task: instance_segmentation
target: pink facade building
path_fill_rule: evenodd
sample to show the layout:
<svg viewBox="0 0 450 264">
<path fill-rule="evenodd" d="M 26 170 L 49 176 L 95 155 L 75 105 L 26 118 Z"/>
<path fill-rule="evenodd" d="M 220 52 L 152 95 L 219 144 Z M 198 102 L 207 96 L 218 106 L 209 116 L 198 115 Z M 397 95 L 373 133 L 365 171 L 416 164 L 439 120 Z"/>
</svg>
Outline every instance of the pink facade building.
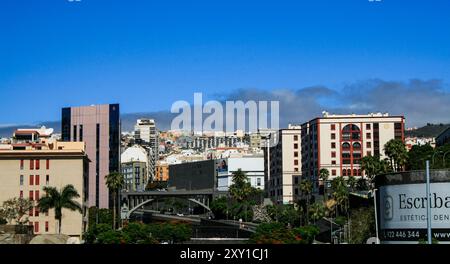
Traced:
<svg viewBox="0 0 450 264">
<path fill-rule="evenodd" d="M 80 142 L 81 141 L 85 142 L 87 155 L 91 162 L 89 165 L 89 206 L 95 206 L 99 208 L 109 208 L 111 199 L 106 184 L 105 176 L 113 172 L 119 172 L 120 156 L 120 110 L 118 104 L 110 104 L 106 105 L 100 105 L 62 108 L 62 141 Z"/>
</svg>

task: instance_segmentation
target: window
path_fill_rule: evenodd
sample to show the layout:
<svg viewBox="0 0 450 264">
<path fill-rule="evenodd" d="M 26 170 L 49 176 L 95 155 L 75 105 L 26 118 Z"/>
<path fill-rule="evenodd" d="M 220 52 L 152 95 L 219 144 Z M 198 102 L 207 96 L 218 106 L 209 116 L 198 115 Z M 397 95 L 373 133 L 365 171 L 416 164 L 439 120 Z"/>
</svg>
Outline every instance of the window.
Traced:
<svg viewBox="0 0 450 264">
<path fill-rule="evenodd" d="M 22 198 L 23 198 L 23 191 L 21 190 L 19 194 L 19 197 Z"/>
<path fill-rule="evenodd" d="M 50 160 L 48 159 L 46 159 L 46 169 L 49 170 L 50 168 Z"/>
<path fill-rule="evenodd" d="M 40 176 L 39 175 L 35 175 L 35 185 L 39 185 L 40 183 Z"/>
<path fill-rule="evenodd" d="M 296 186 L 299 182 L 298 177 L 294 177 L 294 184 L 296 184 Z"/>
<path fill-rule="evenodd" d="M 298 157 L 298 152 L 294 152 L 294 157 Z"/>
<path fill-rule="evenodd" d="M 332 171 L 332 176 L 336 176 L 336 170 L 334 168 Z"/>
<path fill-rule="evenodd" d="M 342 148 L 345 149 L 349 149 L 350 148 L 350 144 L 347 142 L 346 142 L 342 144 Z"/>
<path fill-rule="evenodd" d="M 261 186 L 261 178 L 257 178 L 257 186 Z"/>
<path fill-rule="evenodd" d="M 294 165 L 298 165 L 298 160 L 294 160 Z"/>
<path fill-rule="evenodd" d="M 361 144 L 358 142 L 354 142 L 353 144 L 353 148 L 356 149 L 360 149 L 361 148 Z"/>
<path fill-rule="evenodd" d="M 347 172 L 346 169 L 343 169 L 342 172 L 342 176 L 347 176 Z"/>
<path fill-rule="evenodd" d="M 298 144 L 296 144 L 298 143 L 294 144 L 294 149 L 298 149 Z"/>
<path fill-rule="evenodd" d="M 40 168 L 40 160 L 38 159 L 36 160 L 35 161 L 35 166 L 36 170 L 39 170 Z"/>
<path fill-rule="evenodd" d="M 331 157 L 334 158 L 336 157 L 336 152 L 334 151 L 332 152 L 331 153 Z"/>
<path fill-rule="evenodd" d="M 399 130 L 403 129 L 402 128 L 402 123 L 395 123 L 394 125 L 394 129 Z"/>
<path fill-rule="evenodd" d="M 20 175 L 20 186 L 24 186 L 23 185 L 24 178 L 23 175 Z"/>
<path fill-rule="evenodd" d="M 34 170 L 34 161 L 32 158 L 30 161 L 30 170 Z"/>
<path fill-rule="evenodd" d="M 34 225 L 34 232 L 37 233 L 39 232 L 39 222 L 35 222 Z"/>
<path fill-rule="evenodd" d="M 294 171 L 297 172 L 300 170 L 298 168 L 294 168 Z"/>
<path fill-rule="evenodd" d="M 366 146 L 367 148 L 371 148 L 371 142 L 366 142 Z"/>
<path fill-rule="evenodd" d="M 45 232 L 48 232 L 49 230 L 49 223 L 47 220 L 45 223 Z"/>
<path fill-rule="evenodd" d="M 33 197 L 33 191 L 29 191 L 29 198 L 32 202 L 34 200 Z"/>
<path fill-rule="evenodd" d="M 30 217 L 33 216 L 33 208 L 30 208 L 28 213 Z"/>
<path fill-rule="evenodd" d="M 331 139 L 335 140 L 334 139 L 336 138 L 336 134 L 335 133 L 331 133 Z"/>
<path fill-rule="evenodd" d="M 333 166 L 334 165 L 336 164 L 336 160 L 332 160 L 331 162 Z"/>
<path fill-rule="evenodd" d="M 298 141 L 298 136 L 296 135 L 294 135 L 294 141 Z"/>
<path fill-rule="evenodd" d="M 37 207 L 35 207 L 34 216 L 39 217 L 39 208 Z"/>
<path fill-rule="evenodd" d="M 334 142 L 331 143 L 331 148 L 334 149 L 336 148 L 336 143 Z"/>
<path fill-rule="evenodd" d="M 371 129 L 371 125 L 370 124 L 366 124 L 366 130 L 370 130 Z"/>
<path fill-rule="evenodd" d="M 46 175 L 46 185 L 49 185 L 49 175 Z"/>
<path fill-rule="evenodd" d="M 24 168 L 24 161 L 22 158 L 20 161 L 20 170 L 23 170 Z"/>
<path fill-rule="evenodd" d="M 40 197 L 39 196 L 39 190 L 36 190 L 35 193 L 35 199 L 38 201 Z"/>
<path fill-rule="evenodd" d="M 358 172 L 357 173 L 357 169 L 353 169 L 353 176 L 356 176 Z"/>
<path fill-rule="evenodd" d="M 335 124 L 331 124 L 331 130 L 335 130 L 336 128 Z"/>
<path fill-rule="evenodd" d="M 29 177 L 29 185 L 32 186 L 34 185 L 34 177 L 35 176 L 31 175 Z"/>
<path fill-rule="evenodd" d="M 366 137 L 367 139 L 371 139 L 371 133 L 366 133 Z"/>
</svg>

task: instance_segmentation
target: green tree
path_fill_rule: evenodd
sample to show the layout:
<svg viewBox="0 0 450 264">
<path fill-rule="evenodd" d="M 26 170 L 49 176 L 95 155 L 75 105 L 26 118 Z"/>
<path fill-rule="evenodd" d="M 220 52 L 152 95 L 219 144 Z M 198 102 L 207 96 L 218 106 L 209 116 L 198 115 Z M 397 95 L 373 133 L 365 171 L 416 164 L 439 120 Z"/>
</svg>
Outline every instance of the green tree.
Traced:
<svg viewBox="0 0 450 264">
<path fill-rule="evenodd" d="M 245 173 L 240 169 L 236 170 L 238 171 L 233 172 L 233 176 L 232 178 L 233 184 L 229 187 L 229 192 L 232 198 L 238 202 L 242 202 L 248 199 L 251 195 L 255 193 L 256 189 L 252 187 Z"/>
<path fill-rule="evenodd" d="M 333 198 L 336 202 L 337 208 L 339 208 L 341 212 L 346 212 L 347 205 L 349 193 L 347 185 L 345 179 L 342 177 L 335 177 L 331 183 L 332 193 Z M 339 210 L 337 210 L 338 214 Z"/>
<path fill-rule="evenodd" d="M 307 221 L 309 221 L 309 213 L 310 199 L 310 195 L 313 189 L 313 186 L 311 181 L 309 180 L 302 180 L 300 184 L 300 190 L 302 195 L 306 200 L 306 213 Z"/>
<path fill-rule="evenodd" d="M 311 205 L 309 210 L 310 212 L 310 217 L 315 225 L 316 221 L 322 219 L 325 215 L 325 208 L 324 204 L 320 202 L 317 202 Z"/>
<path fill-rule="evenodd" d="M 122 174 L 117 172 L 113 172 L 105 176 L 106 182 L 106 184 L 109 190 L 112 194 L 113 200 L 113 229 L 117 228 L 116 227 L 116 215 L 117 211 L 116 208 L 116 203 L 118 192 L 120 191 L 124 184 L 124 178 Z"/>
<path fill-rule="evenodd" d="M 255 233 L 251 235 L 249 242 L 253 244 L 309 244 L 313 243 L 315 236 L 319 233 L 319 229 L 315 226 L 307 226 L 294 228 L 290 229 L 281 223 L 273 222 L 275 223 L 263 223 L 258 226 Z"/>
<path fill-rule="evenodd" d="M 329 177 L 329 173 L 328 169 L 323 168 L 321 169 L 320 169 L 319 173 L 319 177 L 322 181 L 324 186 L 324 200 L 326 200 L 327 192 L 327 187 L 326 182 L 327 182 Z"/>
<path fill-rule="evenodd" d="M 350 175 L 349 177 L 348 175 L 347 182 L 347 183 L 350 189 L 350 191 L 354 191 L 356 188 L 357 184 L 357 180 L 356 180 L 355 176 Z"/>
<path fill-rule="evenodd" d="M 406 148 L 406 147 L 402 140 L 396 139 L 391 139 L 385 144 L 384 149 L 385 154 L 389 157 L 389 160 L 394 171 L 400 171 L 404 169 L 408 158 L 408 154 Z"/>
<path fill-rule="evenodd" d="M 227 198 L 224 196 L 213 200 L 210 205 L 210 208 L 213 213 L 215 218 L 218 219 L 224 219 L 227 217 L 228 211 L 229 211 Z"/>
<path fill-rule="evenodd" d="M 15 198 L 9 199 L 3 202 L 2 206 L 0 209 L 0 219 L 2 218 L 8 222 L 8 223 L 12 224 L 13 220 L 14 222 L 20 225 L 28 223 L 28 216 L 29 210 L 33 208 L 33 203 L 31 200 L 22 198 L 18 197 L 20 198 Z"/>
<path fill-rule="evenodd" d="M 376 236 L 375 231 L 375 225 L 374 208 L 370 207 L 366 208 L 365 207 L 352 211 L 351 222 L 351 227 L 352 233 L 350 243 L 355 244 L 365 244 L 368 238 Z"/>
<path fill-rule="evenodd" d="M 408 170 L 425 170 L 425 163 L 426 159 L 430 159 L 430 161 L 434 151 L 434 150 L 432 146 L 428 144 L 424 145 L 416 145 L 412 146 L 412 147 L 408 154 L 407 166 L 406 166 Z"/>
<path fill-rule="evenodd" d="M 43 213 L 47 212 L 51 209 L 55 209 L 55 218 L 59 224 L 59 234 L 61 234 L 62 220 L 62 209 L 68 209 L 72 211 L 78 211 L 82 214 L 82 207 L 75 199 L 80 197 L 77 190 L 75 189 L 73 185 L 65 185 L 60 192 L 54 187 L 45 186 L 43 189 L 46 195 L 39 199 L 38 206 Z"/>
</svg>

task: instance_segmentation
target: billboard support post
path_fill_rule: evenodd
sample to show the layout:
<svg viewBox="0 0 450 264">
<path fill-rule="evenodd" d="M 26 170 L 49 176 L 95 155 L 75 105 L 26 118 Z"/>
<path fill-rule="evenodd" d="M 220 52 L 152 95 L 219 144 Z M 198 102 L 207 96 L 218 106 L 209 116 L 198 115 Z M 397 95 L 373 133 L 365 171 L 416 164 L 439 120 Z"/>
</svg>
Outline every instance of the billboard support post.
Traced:
<svg viewBox="0 0 450 264">
<path fill-rule="evenodd" d="M 430 177 L 429 160 L 427 160 L 426 163 L 426 186 L 427 208 L 427 232 L 428 244 L 432 244 L 431 231 L 431 217 L 430 196 Z"/>
<path fill-rule="evenodd" d="M 378 224 L 377 210 L 376 193 L 377 189 L 374 189 L 373 192 L 374 205 L 375 215 L 375 220 L 376 234 L 377 242 L 375 243 L 379 244 L 378 226 Z"/>
</svg>

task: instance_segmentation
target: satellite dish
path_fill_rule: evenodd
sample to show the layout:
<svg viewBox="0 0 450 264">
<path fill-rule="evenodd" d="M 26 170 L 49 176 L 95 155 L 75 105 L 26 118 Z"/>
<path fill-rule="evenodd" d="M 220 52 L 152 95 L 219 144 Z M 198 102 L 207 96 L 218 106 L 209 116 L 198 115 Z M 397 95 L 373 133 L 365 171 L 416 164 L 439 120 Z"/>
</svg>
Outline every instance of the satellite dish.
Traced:
<svg viewBox="0 0 450 264">
<path fill-rule="evenodd" d="M 367 240 L 366 244 L 380 244 L 380 240 L 376 237 L 371 237 Z"/>
</svg>

